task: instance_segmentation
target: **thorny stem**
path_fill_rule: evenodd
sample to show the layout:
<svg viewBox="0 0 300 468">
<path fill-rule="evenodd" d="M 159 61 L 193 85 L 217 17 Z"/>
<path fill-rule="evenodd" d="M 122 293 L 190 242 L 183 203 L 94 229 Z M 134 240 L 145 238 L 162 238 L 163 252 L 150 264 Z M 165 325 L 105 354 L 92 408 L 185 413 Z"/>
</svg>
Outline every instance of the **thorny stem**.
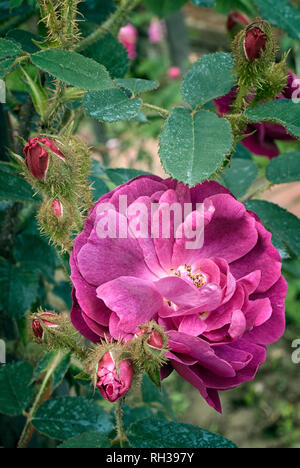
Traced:
<svg viewBox="0 0 300 468">
<path fill-rule="evenodd" d="M 236 112 L 234 113 L 238 113 L 241 112 L 245 110 L 245 106 L 246 102 L 245 103 L 245 98 L 249 96 L 249 87 L 247 86 L 239 86 L 239 87 L 236 99 L 234 103 L 233 108 Z"/>
<path fill-rule="evenodd" d="M 58 110 L 62 105 L 62 98 L 61 100 L 65 87 L 64 85 L 60 80 L 56 85 L 55 93 L 53 97 L 53 99 L 43 120 L 42 125 L 43 130 L 50 129 L 52 121 L 55 119 Z"/>
<path fill-rule="evenodd" d="M 27 420 L 19 441 L 18 444 L 18 448 L 26 448 L 30 442 L 34 432 L 34 429 L 32 425 L 32 421 L 38 408 L 45 398 L 45 396 L 48 391 L 48 386 L 53 375 L 56 369 L 61 362 L 65 354 L 58 352 L 51 362 L 49 366 L 38 393 L 35 399 L 32 407 L 28 414 L 26 414 Z"/>
<path fill-rule="evenodd" d="M 127 438 L 125 433 L 123 421 L 123 420 L 122 399 L 117 402 L 117 405 L 115 411 L 116 426 L 117 434 L 117 439 L 120 444 L 120 448 L 124 448 Z"/>
<path fill-rule="evenodd" d="M 122 25 L 127 16 L 131 13 L 132 10 L 138 6 L 141 2 L 141 0 L 125 0 L 120 6 L 101 26 L 88 36 L 77 44 L 74 49 L 75 51 L 79 52 L 85 49 L 101 39 L 107 34 L 119 29 Z"/>
</svg>

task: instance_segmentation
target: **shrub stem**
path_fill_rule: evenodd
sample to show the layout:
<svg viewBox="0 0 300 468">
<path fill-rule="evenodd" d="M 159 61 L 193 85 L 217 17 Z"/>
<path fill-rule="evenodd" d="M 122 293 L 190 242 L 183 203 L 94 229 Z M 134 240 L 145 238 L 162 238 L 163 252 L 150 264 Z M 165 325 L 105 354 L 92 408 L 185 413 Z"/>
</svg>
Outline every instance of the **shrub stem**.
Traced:
<svg viewBox="0 0 300 468">
<path fill-rule="evenodd" d="M 17 448 L 27 448 L 28 444 L 29 444 L 34 433 L 34 428 L 32 425 L 32 421 L 38 408 L 45 399 L 47 399 L 47 394 L 49 390 L 49 385 L 54 372 L 63 359 L 64 355 L 62 352 L 58 352 L 51 362 L 46 373 L 38 393 L 34 401 L 33 405 L 31 409 L 27 415 L 27 420 L 20 438 Z"/>
<path fill-rule="evenodd" d="M 80 52 L 93 44 L 103 38 L 106 34 L 111 33 L 119 29 L 122 25 L 125 19 L 131 12 L 135 8 L 141 3 L 141 0 L 125 0 L 117 9 L 101 26 L 88 36 L 82 40 L 75 46 L 74 51 Z"/>
</svg>

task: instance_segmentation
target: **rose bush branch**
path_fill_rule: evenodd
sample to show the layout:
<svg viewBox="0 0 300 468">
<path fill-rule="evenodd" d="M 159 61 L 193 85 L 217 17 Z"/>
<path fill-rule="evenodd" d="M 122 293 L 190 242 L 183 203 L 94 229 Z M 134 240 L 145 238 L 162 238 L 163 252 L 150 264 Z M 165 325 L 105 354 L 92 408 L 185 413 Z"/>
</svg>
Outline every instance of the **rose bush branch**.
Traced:
<svg viewBox="0 0 300 468">
<path fill-rule="evenodd" d="M 117 9 L 98 29 L 82 40 L 75 46 L 75 51 L 80 52 L 93 44 L 103 38 L 106 34 L 110 33 L 116 34 L 122 25 L 127 16 L 140 4 L 142 0 L 123 0 L 117 8 Z"/>
<path fill-rule="evenodd" d="M 49 389 L 49 385 L 55 371 L 63 359 L 65 355 L 61 352 L 57 352 L 53 359 L 49 365 L 33 404 L 28 414 L 25 414 L 27 420 L 20 438 L 18 444 L 18 448 L 22 449 L 27 448 L 29 444 L 34 433 L 34 429 L 32 425 L 32 421 L 34 417 L 36 412 L 45 399 L 49 399 L 51 397 L 51 393 Z"/>
</svg>

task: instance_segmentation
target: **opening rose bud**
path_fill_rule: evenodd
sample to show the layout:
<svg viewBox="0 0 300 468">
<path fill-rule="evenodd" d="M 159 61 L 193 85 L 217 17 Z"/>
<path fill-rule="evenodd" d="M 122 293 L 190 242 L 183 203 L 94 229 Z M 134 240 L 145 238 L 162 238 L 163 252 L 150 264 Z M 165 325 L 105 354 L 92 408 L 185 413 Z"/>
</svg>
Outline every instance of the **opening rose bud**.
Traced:
<svg viewBox="0 0 300 468">
<path fill-rule="evenodd" d="M 57 320 L 57 315 L 53 313 L 48 312 L 46 313 L 42 313 L 38 315 L 33 319 L 32 323 L 32 327 L 34 335 L 39 339 L 42 340 L 44 336 L 44 327 L 53 328 L 58 328 L 59 325 L 53 321 Z"/>
<path fill-rule="evenodd" d="M 63 217 L 64 211 L 62 203 L 59 200 L 55 199 L 54 199 L 52 203 L 51 210 L 52 208 L 52 213 L 58 218 L 59 218 Z"/>
<path fill-rule="evenodd" d="M 37 179 L 44 180 L 46 176 L 49 167 L 50 157 L 48 151 L 40 143 L 48 147 L 52 152 L 56 153 L 59 158 L 65 159 L 65 157 L 58 148 L 52 140 L 48 138 L 40 138 L 36 137 L 28 140 L 28 144 L 24 147 L 25 162 L 29 170 L 33 176 Z"/>
<path fill-rule="evenodd" d="M 239 12 L 232 12 L 228 14 L 227 24 L 227 28 L 229 32 L 232 32 L 236 33 L 238 32 L 250 23 L 250 22 L 249 18 L 245 15 Z"/>
<path fill-rule="evenodd" d="M 149 335 L 149 337 L 147 340 L 147 344 L 152 347 L 156 349 L 162 349 L 164 345 L 164 340 L 161 334 L 156 330 L 151 331 L 149 332 L 146 328 L 142 328 L 136 333 L 136 337 L 139 337 L 143 335 Z"/>
<path fill-rule="evenodd" d="M 98 379 L 97 382 L 97 386 L 100 392 L 105 399 L 111 402 L 115 402 L 124 396 L 128 391 L 130 389 L 134 373 L 133 368 L 129 360 L 124 360 L 119 363 L 117 368 L 115 361 L 111 352 L 107 352 L 99 362 L 97 374 Z"/>
<path fill-rule="evenodd" d="M 244 43 L 244 49 L 246 57 L 250 62 L 261 57 L 266 50 L 267 44 L 267 37 L 264 31 L 258 27 L 253 28 L 248 30 L 245 36 Z"/>
</svg>

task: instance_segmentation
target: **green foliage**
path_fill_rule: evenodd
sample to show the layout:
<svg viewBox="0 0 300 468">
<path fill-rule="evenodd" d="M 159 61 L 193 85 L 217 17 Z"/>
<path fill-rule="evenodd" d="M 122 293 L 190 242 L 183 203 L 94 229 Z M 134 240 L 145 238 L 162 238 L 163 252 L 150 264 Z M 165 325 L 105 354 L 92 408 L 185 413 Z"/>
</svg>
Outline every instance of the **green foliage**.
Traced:
<svg viewBox="0 0 300 468">
<path fill-rule="evenodd" d="M 86 114 L 100 121 L 115 122 L 133 117 L 137 114 L 143 102 L 138 98 L 129 98 L 123 90 L 115 88 L 117 89 L 110 89 L 105 91 L 94 93 L 86 93 L 84 100 Z"/>
<path fill-rule="evenodd" d="M 196 6 L 201 7 L 213 7 L 215 4 L 215 0 L 191 0 Z"/>
<path fill-rule="evenodd" d="M 257 6 L 262 16 L 267 20 L 273 25 L 279 27 L 283 29 L 292 37 L 296 39 L 300 39 L 300 10 L 291 5 L 291 3 L 286 0 L 253 0 Z"/>
<path fill-rule="evenodd" d="M 32 189 L 28 183 L 20 176 L 14 173 L 11 166 L 8 164 L 1 162 L 0 165 L 0 201 L 8 201 L 31 202 L 37 202 L 37 198 L 33 198 L 34 193 Z"/>
<path fill-rule="evenodd" d="M 10 0 L 10 5 L 11 9 L 17 8 L 18 7 L 22 4 L 24 0 Z"/>
<path fill-rule="evenodd" d="M 167 70 L 176 61 L 172 33 L 160 43 L 149 45 L 145 36 L 153 15 L 163 18 L 179 10 L 188 0 L 145 0 L 133 17 L 121 10 L 125 1 L 87 0 L 83 2 L 55 2 L 57 9 L 52 12 L 48 1 L 38 30 L 39 36 L 29 31 L 33 22 L 27 20 L 38 9 L 35 0 L 13 0 L 0 3 L 0 47 L 0 78 L 6 77 L 7 103 L 1 107 L 3 149 L 14 139 L 12 149 L 21 154 L 16 134 L 26 138 L 48 133 L 67 157 L 63 162 L 51 154 L 46 180 L 34 179 L 19 156 L 19 161 L 34 191 L 11 164 L 0 163 L 0 209 L 1 235 L 9 244 L 7 258 L 0 258 L 0 309 L 3 319 L 4 338 L 13 337 L 8 343 L 9 358 L 18 359 L 24 351 L 36 368 L 23 361 L 0 368 L 0 412 L 14 417 L 14 429 L 18 438 L 34 392 L 44 388 L 42 382 L 52 365 L 56 364 L 46 389 L 48 401 L 41 399 L 33 412 L 33 427 L 47 437 L 65 441 L 59 448 L 110 448 L 119 442 L 109 406 L 83 377 L 75 379 L 82 370 L 77 359 L 85 359 L 88 352 L 64 314 L 59 314 L 61 324 L 46 353 L 39 352 L 37 344 L 29 343 L 25 313 L 39 309 L 63 312 L 72 307 L 69 256 L 76 233 L 80 233 L 91 203 L 116 187 L 146 172 L 129 167 L 113 169 L 95 161 L 90 173 L 90 151 L 74 137 L 82 121 L 88 133 L 92 126 L 84 113 L 102 122 L 116 122 L 115 126 L 97 125 L 101 133 L 95 142 L 95 148 L 108 166 L 115 155 L 104 143 L 110 138 L 119 138 L 121 152 L 132 147 L 139 153 L 138 162 L 151 169 L 155 164 L 140 140 L 145 136 L 158 138 L 163 116 L 166 121 L 160 136 L 160 155 L 163 166 L 173 178 L 192 186 L 207 179 L 217 179 L 238 198 L 246 198 L 259 187 L 258 170 L 263 183 L 286 183 L 300 180 L 298 145 L 283 150 L 291 152 L 269 161 L 255 158 L 239 142 L 247 123 L 273 122 L 284 126 L 295 137 L 300 138 L 299 109 L 292 101 L 278 100 L 257 105 L 260 101 L 273 100 L 286 82 L 285 62 L 275 61 L 275 43 L 271 41 L 266 60 L 261 67 L 243 62 L 241 67 L 234 66 L 234 55 L 221 52 L 205 55 L 192 66 L 182 81 L 168 81 Z M 189 405 L 190 395 L 177 390 L 170 399 L 160 381 L 159 367 L 153 376 L 144 363 L 146 375 L 141 382 L 141 393 L 129 395 L 124 411 L 124 428 L 132 448 L 234 448 L 234 444 L 220 436 L 196 427 L 175 421 L 174 408 L 177 414 Z M 273 242 L 284 259 L 284 273 L 299 280 L 300 228 L 300 220 L 277 205 L 259 200 L 249 200 L 245 206 L 257 213 L 266 227 L 273 233 Z M 300 37 L 300 12 L 285 0 L 191 0 L 197 7 L 214 7 L 223 14 L 240 9 L 254 19 L 261 12 L 264 17 L 296 39 Z M 117 38 L 118 29 L 128 21 L 139 27 L 138 60 L 129 62 L 127 51 Z M 239 101 L 228 118 L 218 117 L 211 101 L 229 92 L 238 81 L 241 86 Z M 289 294 L 288 302 L 288 323 L 298 324 L 296 301 L 300 299 L 298 283 Z M 52 241 L 69 251 L 64 255 L 58 255 L 39 234 L 35 225 L 36 207 L 39 207 L 39 222 Z M 283 419 L 282 426 L 292 424 L 293 404 L 284 404 L 276 416 Z M 59 221 L 50 207 L 54 198 L 60 200 L 65 212 Z M 66 381 L 78 396 L 52 399 L 48 392 L 63 395 L 67 386 Z M 11 208 L 17 212 L 13 228 L 5 237 Z M 288 60 L 297 62 L 297 43 L 289 42 L 294 49 Z M 252 88 L 256 96 L 250 104 L 244 99 Z M 0 421 L 1 432 L 5 432 L 9 425 L 6 417 Z M 57 361 L 56 351 L 50 351 L 55 344 L 64 350 Z M 48 444 L 45 437 L 36 437 L 32 444 Z M 80 41 L 90 35 L 88 48 L 80 47 Z M 198 48 L 196 32 L 191 30 L 193 47 Z M 74 361 L 66 348 L 71 342 L 74 346 Z M 139 96 L 149 91 L 147 106 Z M 35 110 L 28 112 L 31 96 Z M 266 24 L 269 40 L 273 34 Z M 239 53 L 245 55 L 241 40 Z M 92 194 L 88 182 L 93 184 Z M 14 440 L 7 445 L 16 445 Z"/>
<path fill-rule="evenodd" d="M 292 135 L 300 139 L 300 115 L 299 111 L 300 105 L 293 103 L 293 101 L 288 99 L 281 99 L 276 101 L 266 102 L 258 105 L 254 107 L 249 109 L 246 113 L 246 115 L 251 122 L 256 122 L 267 121 L 280 124 L 284 126 L 288 131 Z"/>
<path fill-rule="evenodd" d="M 70 438 L 78 436 L 87 432 L 100 432 L 105 435 L 110 433 L 112 429 L 112 423 L 106 412 L 97 404 L 80 397 L 75 398 L 67 397 L 54 399 L 44 402 L 38 410 L 32 422 L 36 429 L 49 437 L 61 440 L 66 440 Z"/>
<path fill-rule="evenodd" d="M 105 171 L 107 175 L 116 186 L 121 185 L 126 183 L 132 179 L 137 177 L 141 175 L 145 175 L 148 174 L 148 173 L 134 169 L 124 169 L 122 168 L 118 169 L 114 169 L 106 168 Z"/>
<path fill-rule="evenodd" d="M 233 158 L 229 166 L 225 170 L 220 177 L 220 182 L 225 186 L 232 192 L 235 197 L 239 198 L 246 194 L 246 193 L 256 179 L 258 174 L 258 170 L 257 166 L 253 160 Z"/>
<path fill-rule="evenodd" d="M 91 59 L 83 56 L 75 52 L 55 49 L 48 49 L 32 55 L 31 59 L 34 64 L 54 77 L 61 80 L 70 85 L 87 90 L 101 91 L 115 87 L 105 67 Z"/>
<path fill-rule="evenodd" d="M 7 58 L 9 59 L 4 59 L 0 61 L 0 79 L 2 79 L 8 74 L 14 63 L 15 62 L 15 58 Z"/>
<path fill-rule="evenodd" d="M 31 234 L 25 234 L 17 236 L 14 252 L 16 261 L 29 271 L 33 271 L 42 274 L 51 281 L 55 272 L 57 257 L 54 248 L 50 246 L 46 239 L 41 238 L 38 232 L 35 235 Z"/>
<path fill-rule="evenodd" d="M 167 393 L 163 387 L 160 389 L 153 383 L 147 375 L 145 375 L 142 382 L 142 398 L 144 403 L 146 407 L 158 409 L 168 417 L 174 419 L 175 417 L 173 412 L 171 403 Z"/>
<path fill-rule="evenodd" d="M 3 58 L 15 57 L 21 55 L 22 55 L 22 49 L 14 42 L 10 40 L 0 38 L 0 60 L 5 59 Z"/>
<path fill-rule="evenodd" d="M 16 362 L 18 363 L 8 364 L 0 368 L 0 413 L 12 416 L 21 415 L 30 403 L 33 396 L 33 389 L 30 385 L 34 368 L 27 362 Z"/>
<path fill-rule="evenodd" d="M 266 172 L 266 177 L 272 184 L 276 184 L 292 182 L 300 180 L 300 152 L 291 152 L 283 154 L 278 157 L 273 159 L 267 167 Z"/>
<path fill-rule="evenodd" d="M 36 298 L 39 282 L 39 278 L 37 272 L 33 271 L 29 271 L 20 266 L 13 265 L 4 260 L 0 260 L 0 284 L 1 288 L 0 297 L 0 307 L 5 313 L 11 317 L 18 319 L 22 318 L 26 312 L 32 305 Z"/>
<path fill-rule="evenodd" d="M 126 79 L 121 79 L 115 80 L 118 85 L 119 86 L 125 88 L 129 90 L 135 95 L 137 95 L 157 89 L 159 87 L 159 83 L 155 81 L 152 81 L 143 79 L 129 78 L 124 78 Z"/>
<path fill-rule="evenodd" d="M 253 5 L 252 0 L 216 0 L 216 11 L 222 14 L 226 15 L 231 11 L 240 11 L 245 13 L 254 18 L 257 16 L 257 10 L 255 6 Z"/>
<path fill-rule="evenodd" d="M 9 71 L 13 65 L 17 57 L 22 56 L 22 51 L 20 47 L 15 42 L 5 39 L 0 38 L 0 79 L 4 78 Z"/>
<path fill-rule="evenodd" d="M 180 9 L 187 1 L 188 0 L 163 0 L 159 1 L 155 0 L 145 0 L 145 4 L 149 9 L 151 11 L 156 15 L 162 18 L 163 18 L 176 11 Z"/>
<path fill-rule="evenodd" d="M 100 24 L 108 18 L 110 14 L 114 12 L 116 8 L 116 4 L 110 0 L 87 0 L 79 4 L 79 12 L 89 21 L 98 25 Z"/>
<path fill-rule="evenodd" d="M 71 353 L 66 353 L 66 354 L 62 359 L 58 366 L 56 368 L 52 376 L 51 389 L 52 392 L 62 383 L 71 363 Z"/>
<path fill-rule="evenodd" d="M 36 367 L 32 378 L 32 382 L 33 382 L 40 377 L 41 374 L 46 371 L 51 361 L 52 361 L 56 354 L 56 351 L 52 351 L 48 352 L 41 358 Z"/>
<path fill-rule="evenodd" d="M 227 120 L 221 118 L 210 112 L 202 110 L 192 115 L 188 110 L 181 108 L 175 108 L 170 117 L 163 128 L 160 140 L 160 155 L 162 163 L 165 169 L 172 177 L 189 185 L 192 186 L 207 179 L 217 172 L 221 167 L 225 159 L 226 155 L 230 154 L 232 148 L 233 140 L 230 126 Z"/>
<path fill-rule="evenodd" d="M 273 236 L 273 241 L 277 242 L 278 241 L 287 246 L 300 258 L 300 240 L 299 236 L 300 228 L 300 219 L 277 205 L 266 201 L 256 200 L 249 200 L 246 204 L 247 209 L 254 211 L 259 217 L 266 228 L 272 232 Z"/>
<path fill-rule="evenodd" d="M 252 156 L 250 152 L 240 143 L 239 142 L 236 146 L 236 150 L 233 156 L 233 158 L 244 159 L 252 160 Z"/>
<path fill-rule="evenodd" d="M 99 41 L 98 41 L 83 51 L 84 55 L 92 59 L 106 67 L 110 74 L 112 78 L 121 78 L 125 76 L 128 71 L 129 67 L 129 63 L 128 54 L 124 47 L 113 35 L 107 34 Z"/>
<path fill-rule="evenodd" d="M 182 91 L 185 101 L 189 103 L 193 109 L 210 101 L 215 98 L 226 95 L 233 87 L 235 83 L 235 79 L 233 75 L 234 61 L 232 55 L 227 53 L 218 53 L 206 55 L 197 61 L 186 75 L 183 82 Z"/>
<path fill-rule="evenodd" d="M 133 448 L 235 448 L 235 445 L 221 436 L 209 432 L 194 426 L 155 418 L 150 419 L 145 419 L 134 424 L 130 428 L 128 436 L 130 444 Z"/>
<path fill-rule="evenodd" d="M 67 449 L 79 449 L 77 448 L 86 449 L 91 449 L 110 448 L 111 444 L 108 438 L 104 435 L 99 432 L 89 432 L 81 435 L 82 436 L 72 438 L 61 444 L 58 448 Z"/>
<path fill-rule="evenodd" d="M 28 31 L 19 29 L 15 29 L 10 31 L 7 33 L 6 38 L 17 43 L 23 50 L 31 54 L 35 53 L 39 51 L 39 47 L 36 45 L 34 41 L 40 42 L 42 39 L 41 37 Z"/>
</svg>

